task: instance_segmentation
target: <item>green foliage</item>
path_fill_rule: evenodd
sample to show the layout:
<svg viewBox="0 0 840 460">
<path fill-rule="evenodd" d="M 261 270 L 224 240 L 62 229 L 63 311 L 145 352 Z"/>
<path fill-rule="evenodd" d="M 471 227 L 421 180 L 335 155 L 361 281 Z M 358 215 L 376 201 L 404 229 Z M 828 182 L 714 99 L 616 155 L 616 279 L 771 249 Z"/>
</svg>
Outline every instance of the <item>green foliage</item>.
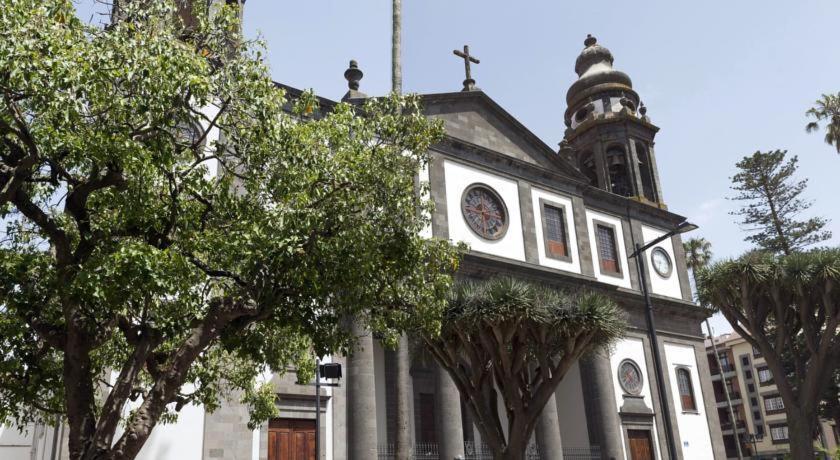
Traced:
<svg viewBox="0 0 840 460">
<path fill-rule="evenodd" d="M 820 127 L 819 122 L 826 122 L 825 129 L 826 133 L 824 139 L 826 143 L 835 147 L 838 154 L 840 154 L 840 93 L 835 95 L 831 94 L 824 94 L 815 102 L 815 106 L 809 109 L 806 113 L 807 116 L 815 118 L 815 121 L 809 122 L 806 126 L 806 131 L 809 132 L 817 131 Z"/>
<path fill-rule="evenodd" d="M 740 224 L 753 234 L 746 237 L 745 241 L 752 242 L 762 249 L 777 253 L 790 254 L 817 243 L 830 239 L 832 234 L 824 228 L 827 221 L 819 216 L 805 220 L 797 220 L 797 216 L 809 208 L 811 203 L 801 199 L 800 195 L 807 185 L 807 179 L 795 181 L 794 176 L 797 169 L 798 158 L 794 156 L 786 161 L 786 151 L 778 150 L 769 152 L 756 152 L 735 164 L 740 171 L 732 178 L 732 189 L 740 193 L 731 199 L 745 202 L 741 209 L 730 214 L 742 217 Z"/>
<path fill-rule="evenodd" d="M 257 375 L 267 369 L 312 368 L 313 355 L 342 352 L 353 346 L 345 319 L 357 317 L 387 339 L 408 326 L 436 330 L 459 254 L 447 243 L 418 236 L 430 222 L 431 203 L 416 194 L 415 174 L 428 162 L 428 146 L 442 135 L 442 127 L 422 117 L 418 97 L 389 97 L 367 101 L 362 108 L 344 104 L 322 108 L 311 93 L 290 102 L 270 79 L 262 46 L 239 37 L 234 6 L 224 6 L 213 17 L 200 12 L 185 30 L 171 1 L 121 2 L 120 22 L 98 29 L 77 20 L 70 0 L 0 0 L 0 217 L 5 228 L 0 237 L 0 422 L 24 423 L 63 414 L 70 423 L 70 456 L 77 459 L 90 449 L 114 450 L 131 459 L 158 420 L 172 420 L 185 404 L 202 404 L 213 410 L 227 394 L 241 394 L 252 407 L 254 425 L 272 414 L 271 388 L 254 386 Z M 126 422 L 125 436 L 112 440 L 124 403 L 130 399 L 140 404 Z M 110 392 L 96 396 L 100 377 L 113 371 Z"/>
<path fill-rule="evenodd" d="M 711 247 L 711 243 L 701 237 L 693 238 L 683 242 L 683 248 L 686 255 L 686 264 L 688 268 L 695 272 L 706 267 L 709 263 L 712 257 Z"/>
<path fill-rule="evenodd" d="M 503 277 L 482 281 L 461 281 L 451 292 L 440 335 L 424 333 L 424 341 L 436 360 L 452 377 L 476 423 L 484 440 L 497 456 L 510 454 L 512 458 L 521 458 L 544 406 L 568 370 L 583 354 L 608 346 L 623 335 L 625 325 L 621 311 L 611 299 L 601 294 L 583 291 L 572 293 L 508 277 Z M 499 415 L 497 391 L 504 401 L 505 417 Z M 502 420 L 507 420 L 507 428 L 502 428 Z"/>
<path fill-rule="evenodd" d="M 588 342 L 593 348 L 603 348 L 622 335 L 624 326 L 619 308 L 611 299 L 603 295 L 585 291 L 571 293 L 509 277 L 500 277 L 485 281 L 464 281 L 457 284 L 450 295 L 448 307 L 445 311 L 441 335 L 443 339 L 459 334 L 479 333 L 487 329 L 501 325 L 517 325 L 526 331 L 532 328 L 543 331 L 546 336 L 543 340 L 533 342 L 523 341 L 524 345 L 541 347 L 539 352 L 553 356 L 567 352 L 567 339 L 582 333 L 589 335 Z"/>
<path fill-rule="evenodd" d="M 795 451 L 803 454 L 810 449 L 820 404 L 840 366 L 840 291 L 840 248 L 795 253 L 787 256 L 775 255 L 765 251 L 747 253 L 738 259 L 719 262 L 698 273 L 698 287 L 701 301 L 720 310 L 736 331 L 763 354 L 785 404 L 791 434 L 791 443 Z"/>
</svg>

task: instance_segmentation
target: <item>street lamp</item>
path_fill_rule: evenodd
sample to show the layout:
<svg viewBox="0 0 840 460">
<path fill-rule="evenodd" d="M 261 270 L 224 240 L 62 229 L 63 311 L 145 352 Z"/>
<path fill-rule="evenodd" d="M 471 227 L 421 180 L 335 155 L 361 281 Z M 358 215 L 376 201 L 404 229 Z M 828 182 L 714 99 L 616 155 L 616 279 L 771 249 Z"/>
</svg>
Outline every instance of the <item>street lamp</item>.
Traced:
<svg viewBox="0 0 840 460">
<path fill-rule="evenodd" d="M 315 403 L 315 459 L 320 460 L 320 413 L 321 409 L 320 398 L 320 387 L 323 386 L 337 387 L 339 383 L 327 383 L 321 384 L 321 379 L 341 379 L 342 375 L 341 363 L 321 363 L 319 358 L 316 358 L 316 365 L 315 386 L 316 390 Z"/>
<path fill-rule="evenodd" d="M 646 320 L 649 338 L 651 345 L 659 398 L 665 425 L 666 437 L 670 459 L 677 459 L 677 451 L 671 422 L 669 405 L 665 393 L 665 378 L 662 371 L 662 360 L 660 355 L 650 295 L 647 285 L 646 262 L 644 257 L 638 257 L 648 249 L 673 236 L 695 230 L 699 227 L 684 220 L 669 232 L 643 245 L 635 242 L 635 251 L 628 257 L 636 259 L 639 282 L 644 298 L 646 310 Z"/>
</svg>

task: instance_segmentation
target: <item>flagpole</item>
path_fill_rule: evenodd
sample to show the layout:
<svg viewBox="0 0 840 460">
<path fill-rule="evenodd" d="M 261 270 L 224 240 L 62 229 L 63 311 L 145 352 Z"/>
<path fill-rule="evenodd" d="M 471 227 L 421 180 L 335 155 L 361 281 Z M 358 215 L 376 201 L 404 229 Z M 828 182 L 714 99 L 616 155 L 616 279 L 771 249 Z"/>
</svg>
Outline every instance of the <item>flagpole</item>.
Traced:
<svg viewBox="0 0 840 460">
<path fill-rule="evenodd" d="M 397 94 L 402 94 L 402 79 L 401 56 L 401 17 L 402 15 L 401 0 L 393 0 L 392 21 L 392 91 Z"/>
</svg>

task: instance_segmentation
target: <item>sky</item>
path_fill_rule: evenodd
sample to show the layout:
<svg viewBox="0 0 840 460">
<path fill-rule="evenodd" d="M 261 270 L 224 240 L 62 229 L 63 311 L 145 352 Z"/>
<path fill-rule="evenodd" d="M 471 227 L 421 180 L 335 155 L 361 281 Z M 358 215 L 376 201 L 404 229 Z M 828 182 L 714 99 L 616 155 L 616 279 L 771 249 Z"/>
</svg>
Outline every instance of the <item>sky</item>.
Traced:
<svg viewBox="0 0 840 460">
<path fill-rule="evenodd" d="M 735 257 L 750 248 L 730 211 L 737 208 L 730 186 L 737 160 L 758 150 L 785 149 L 800 159 L 799 177 L 810 180 L 804 197 L 815 202 L 804 216 L 817 215 L 830 219 L 831 245 L 840 245 L 840 205 L 835 187 L 840 169 L 840 155 L 824 142 L 822 133 L 807 134 L 805 112 L 822 93 L 840 93 L 840 2 L 835 0 L 765 1 L 751 0 L 661 1 L 463 0 L 403 0 L 403 87 L 405 92 L 432 93 L 460 90 L 464 74 L 463 61 L 451 53 L 467 44 L 481 63 L 473 66 L 473 77 L 481 89 L 549 145 L 555 148 L 564 135 L 565 91 L 575 79 L 574 62 L 588 33 L 613 52 L 615 68 L 629 74 L 653 122 L 661 128 L 656 138 L 655 151 L 666 205 L 701 227 L 690 235 L 710 240 L 716 259 Z M 243 17 L 246 36 L 264 39 L 274 80 L 337 100 L 348 90 L 343 75 L 350 59 L 356 59 L 365 75 L 359 89 L 370 95 L 383 95 L 390 91 L 391 0 L 247 0 Z M 94 17 L 93 0 L 77 0 L 81 17 Z M 722 317 L 712 319 L 715 334 L 731 329 Z"/>
</svg>

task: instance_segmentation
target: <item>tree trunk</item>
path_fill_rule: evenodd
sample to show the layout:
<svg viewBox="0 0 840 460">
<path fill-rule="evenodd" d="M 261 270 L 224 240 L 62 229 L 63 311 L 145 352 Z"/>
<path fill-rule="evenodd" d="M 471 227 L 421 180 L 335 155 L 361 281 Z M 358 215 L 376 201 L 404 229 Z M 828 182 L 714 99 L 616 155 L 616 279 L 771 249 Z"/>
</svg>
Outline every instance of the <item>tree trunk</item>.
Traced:
<svg viewBox="0 0 840 460">
<path fill-rule="evenodd" d="M 813 414 L 809 414 L 793 409 L 787 410 L 788 433 L 789 437 L 791 458 L 795 460 L 807 460 L 815 458 L 814 451 L 814 430 L 815 426 L 813 421 L 815 418 Z"/>
<path fill-rule="evenodd" d="M 494 460 L 525 460 L 525 448 L 527 448 L 527 445 L 520 450 L 515 448 L 509 445 L 505 450 L 497 454 L 494 454 Z"/>
</svg>

